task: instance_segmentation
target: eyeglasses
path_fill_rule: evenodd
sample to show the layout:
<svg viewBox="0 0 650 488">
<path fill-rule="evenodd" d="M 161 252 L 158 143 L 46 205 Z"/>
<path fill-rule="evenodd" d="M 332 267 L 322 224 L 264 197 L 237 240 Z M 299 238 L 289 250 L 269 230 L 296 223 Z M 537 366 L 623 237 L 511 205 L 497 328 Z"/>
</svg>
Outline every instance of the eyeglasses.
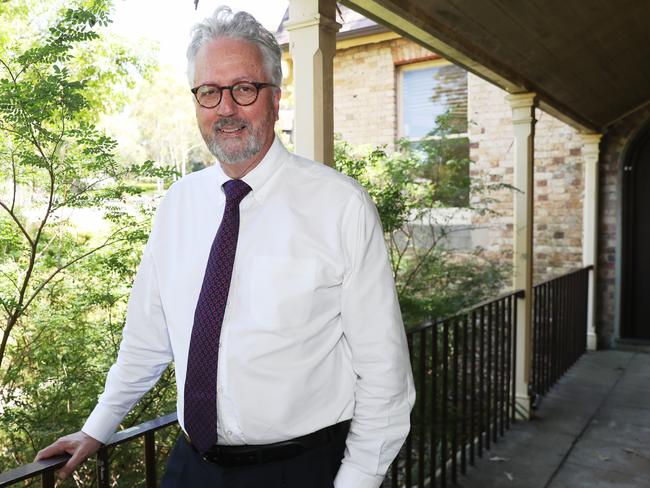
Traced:
<svg viewBox="0 0 650 488">
<path fill-rule="evenodd" d="M 209 109 L 217 107 L 222 99 L 223 90 L 229 90 L 234 101 L 241 106 L 247 106 L 252 104 L 257 100 L 260 89 L 267 87 L 277 87 L 276 84 L 268 83 L 241 81 L 230 86 L 221 86 L 214 84 L 204 84 L 191 89 L 199 105 Z"/>
</svg>

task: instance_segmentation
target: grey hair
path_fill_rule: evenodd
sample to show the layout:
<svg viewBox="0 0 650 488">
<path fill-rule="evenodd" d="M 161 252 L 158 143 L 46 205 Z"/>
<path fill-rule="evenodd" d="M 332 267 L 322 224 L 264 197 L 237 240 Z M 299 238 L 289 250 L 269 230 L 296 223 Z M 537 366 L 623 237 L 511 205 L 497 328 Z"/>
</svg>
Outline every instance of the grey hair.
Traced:
<svg viewBox="0 0 650 488">
<path fill-rule="evenodd" d="M 253 16 L 246 12 L 241 11 L 233 14 L 232 10 L 226 6 L 219 6 L 211 16 L 196 24 L 191 31 L 191 40 L 187 50 L 187 73 L 190 85 L 194 85 L 195 67 L 195 57 L 200 48 L 207 43 L 219 38 L 237 38 L 253 43 L 259 48 L 261 52 L 265 70 L 271 82 L 279 87 L 282 81 L 281 56 L 281 50 L 274 35 L 260 24 Z"/>
</svg>

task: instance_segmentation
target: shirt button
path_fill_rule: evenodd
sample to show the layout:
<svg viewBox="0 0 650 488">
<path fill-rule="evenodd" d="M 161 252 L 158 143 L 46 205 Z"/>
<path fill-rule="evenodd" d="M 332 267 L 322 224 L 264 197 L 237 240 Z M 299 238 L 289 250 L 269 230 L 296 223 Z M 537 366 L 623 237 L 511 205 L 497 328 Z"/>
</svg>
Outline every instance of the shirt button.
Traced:
<svg viewBox="0 0 650 488">
<path fill-rule="evenodd" d="M 230 430 L 227 431 L 228 436 L 232 436 L 233 432 Z"/>
<path fill-rule="evenodd" d="M 223 388 L 220 386 L 217 387 L 217 392 L 220 393 L 224 392 L 223 391 Z"/>
</svg>

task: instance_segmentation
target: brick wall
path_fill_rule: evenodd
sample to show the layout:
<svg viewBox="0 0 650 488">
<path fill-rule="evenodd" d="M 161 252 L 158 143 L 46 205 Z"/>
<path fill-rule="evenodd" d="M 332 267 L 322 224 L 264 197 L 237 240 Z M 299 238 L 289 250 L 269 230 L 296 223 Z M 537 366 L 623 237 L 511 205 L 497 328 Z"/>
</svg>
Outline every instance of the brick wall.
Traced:
<svg viewBox="0 0 650 488">
<path fill-rule="evenodd" d="M 338 51 L 334 59 L 334 132 L 353 145 L 371 144 L 392 146 L 396 136 L 397 117 L 396 112 L 396 82 L 393 72 L 392 54 L 389 41 L 370 45 L 372 49 L 367 46 L 355 47 Z"/>
<path fill-rule="evenodd" d="M 535 203 L 536 221 L 534 239 L 536 254 L 536 279 L 541 280 L 564 273 L 582 266 L 582 231 L 584 174 L 582 156 L 582 139 L 576 129 L 537 109 L 536 113 L 535 160 Z"/>
<path fill-rule="evenodd" d="M 544 112 L 537 110 L 535 133 L 535 168 L 534 281 L 538 282 L 558 275 L 581 266 L 582 260 L 582 209 L 583 171 L 581 155 L 582 142 L 576 130 Z M 503 183 L 513 185 L 513 134 L 511 122 L 511 109 L 505 98 L 508 93 L 471 74 L 468 81 L 469 112 L 470 157 L 474 162 L 470 171 L 474 180 L 495 184 Z M 498 214 L 475 218 L 475 222 L 488 228 L 487 249 L 508 261 L 512 259 L 512 190 L 503 189 L 487 194 L 496 201 L 489 206 Z"/>
<path fill-rule="evenodd" d="M 412 42 L 401 39 L 386 41 L 339 50 L 334 59 L 334 131 L 344 139 L 354 145 L 385 145 L 392 147 L 398 135 L 397 96 L 397 80 L 395 66 L 407 62 L 429 59 L 435 56 L 429 51 Z"/>
<path fill-rule="evenodd" d="M 538 109 L 536 114 L 535 163 L 535 281 L 541 281 L 581 266 L 582 258 L 582 206 L 583 174 L 581 152 L 582 143 L 576 130 Z M 403 38 L 339 50 L 334 60 L 335 108 L 335 132 L 354 145 L 386 145 L 391 147 L 398 134 L 396 66 L 431 58 L 433 53 Z M 513 136 L 511 122 L 511 109 L 505 98 L 506 92 L 469 73 L 467 80 L 470 157 L 474 162 L 470 174 L 478 181 L 512 184 Z M 499 190 L 488 195 L 493 201 L 489 206 L 497 214 L 475 219 L 475 223 L 484 228 L 481 239 L 487 249 L 509 262 L 512 257 L 512 190 Z"/>
<path fill-rule="evenodd" d="M 598 262 L 597 292 L 599 297 L 597 305 L 597 322 L 596 326 L 599 333 L 600 346 L 609 347 L 613 345 L 615 338 L 618 333 L 615 329 L 616 317 L 616 248 L 619 241 L 620 224 L 618 220 L 618 210 L 621 203 L 621 182 L 622 168 L 627 147 L 633 140 L 638 130 L 650 120 L 650 106 L 627 117 L 608 129 L 601 143 L 601 153 L 599 163 L 599 185 Z"/>
<path fill-rule="evenodd" d="M 505 99 L 505 92 L 475 76 L 470 74 L 468 78 L 468 133 L 470 141 L 470 159 L 474 162 L 470 167 L 470 176 L 474 182 L 482 182 L 487 185 L 495 185 L 504 183 L 509 185 L 513 184 L 511 111 Z M 484 247 L 491 253 L 500 257 L 505 261 L 510 262 L 512 258 L 512 196 L 510 190 L 500 190 L 484 195 L 475 192 L 472 196 L 473 204 L 478 205 L 477 200 L 486 196 L 493 200 L 488 207 L 495 213 L 481 217 L 476 217 L 474 223 L 486 229 L 487 236 Z"/>
</svg>

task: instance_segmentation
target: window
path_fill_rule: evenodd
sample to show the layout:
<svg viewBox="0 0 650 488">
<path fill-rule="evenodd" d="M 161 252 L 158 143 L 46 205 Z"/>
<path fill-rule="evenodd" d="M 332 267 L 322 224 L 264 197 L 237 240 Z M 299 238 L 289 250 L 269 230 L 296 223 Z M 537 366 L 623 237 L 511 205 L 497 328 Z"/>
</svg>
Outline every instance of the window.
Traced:
<svg viewBox="0 0 650 488">
<path fill-rule="evenodd" d="M 445 207 L 466 207 L 469 203 L 469 141 L 467 135 L 467 72 L 443 59 L 430 62 L 409 64 L 399 68 L 399 94 L 398 98 L 399 126 L 399 134 L 402 139 L 406 139 L 413 152 L 420 161 L 420 176 L 436 183 L 436 200 Z"/>
<path fill-rule="evenodd" d="M 405 65 L 400 68 L 400 137 L 415 141 L 424 137 L 435 127 L 436 117 L 449 113 L 451 118 L 455 133 L 462 134 L 467 133 L 467 72 L 461 68 L 443 60 Z"/>
</svg>

